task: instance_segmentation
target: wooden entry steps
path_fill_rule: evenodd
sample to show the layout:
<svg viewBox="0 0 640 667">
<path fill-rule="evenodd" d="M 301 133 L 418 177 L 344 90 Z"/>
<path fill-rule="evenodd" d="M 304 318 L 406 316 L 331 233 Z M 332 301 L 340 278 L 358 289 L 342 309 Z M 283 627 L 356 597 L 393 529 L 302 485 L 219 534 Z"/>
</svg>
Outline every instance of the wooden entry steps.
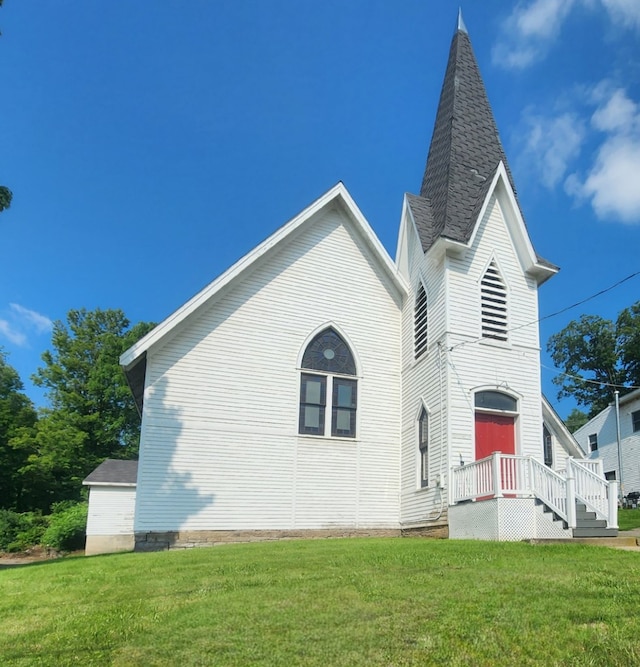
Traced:
<svg viewBox="0 0 640 667">
<path fill-rule="evenodd" d="M 618 528 L 608 528 L 605 520 L 596 518 L 596 513 L 588 510 L 584 504 L 576 502 L 576 528 L 572 529 L 573 540 L 588 539 L 615 539 L 618 535 Z M 542 501 L 538 501 L 543 507 L 545 513 L 552 513 L 554 521 L 562 521 L 565 529 L 568 530 L 567 523 Z M 636 546 L 635 543 L 628 546 Z M 565 538 L 571 541 L 571 538 Z"/>
<path fill-rule="evenodd" d="M 573 529 L 573 538 L 614 538 L 618 536 L 618 528 L 608 528 L 606 520 L 597 519 L 595 512 L 588 511 L 584 504 L 576 502 L 576 528 Z"/>
</svg>

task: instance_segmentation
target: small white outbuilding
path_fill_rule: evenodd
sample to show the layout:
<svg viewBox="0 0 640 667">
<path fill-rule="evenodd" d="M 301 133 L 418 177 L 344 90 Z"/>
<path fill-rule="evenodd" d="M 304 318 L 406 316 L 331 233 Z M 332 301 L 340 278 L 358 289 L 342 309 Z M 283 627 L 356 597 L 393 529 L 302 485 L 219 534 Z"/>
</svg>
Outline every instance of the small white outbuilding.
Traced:
<svg viewBox="0 0 640 667">
<path fill-rule="evenodd" d="M 82 482 L 89 487 L 89 510 L 87 524 L 85 554 L 90 555 L 134 550 L 134 530 L 133 532 L 138 461 L 106 459 Z"/>
</svg>

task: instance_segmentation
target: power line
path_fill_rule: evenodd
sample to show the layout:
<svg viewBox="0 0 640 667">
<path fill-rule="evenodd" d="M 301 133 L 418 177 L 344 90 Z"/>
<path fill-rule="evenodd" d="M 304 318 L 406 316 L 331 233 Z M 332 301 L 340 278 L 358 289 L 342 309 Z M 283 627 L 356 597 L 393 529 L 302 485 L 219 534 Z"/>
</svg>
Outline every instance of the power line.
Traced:
<svg viewBox="0 0 640 667">
<path fill-rule="evenodd" d="M 562 371 L 554 367 L 551 367 L 541 363 L 541 367 L 552 371 L 558 375 L 562 375 L 566 377 L 586 383 L 609 387 L 616 389 L 622 389 L 629 390 L 640 389 L 640 386 L 630 385 L 620 385 L 597 380 L 589 379 Z"/>
</svg>

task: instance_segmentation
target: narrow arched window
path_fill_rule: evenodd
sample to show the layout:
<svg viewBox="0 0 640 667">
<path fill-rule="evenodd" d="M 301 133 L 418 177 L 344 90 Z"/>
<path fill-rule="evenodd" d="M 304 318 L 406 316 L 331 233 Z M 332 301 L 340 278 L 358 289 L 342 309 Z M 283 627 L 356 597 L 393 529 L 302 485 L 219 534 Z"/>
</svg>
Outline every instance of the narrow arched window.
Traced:
<svg viewBox="0 0 640 667">
<path fill-rule="evenodd" d="M 551 433 L 548 429 L 546 425 L 543 425 L 543 439 L 544 461 L 545 465 L 549 467 L 553 467 L 553 442 Z"/>
<path fill-rule="evenodd" d="M 415 302 L 414 319 L 414 336 L 415 358 L 418 358 L 426 351 L 428 339 L 427 334 L 428 330 L 427 311 L 427 297 L 425 289 L 422 283 L 420 282 Z"/>
<path fill-rule="evenodd" d="M 314 337 L 305 350 L 302 361 L 299 419 L 299 434 L 324 435 L 329 432 L 332 436 L 353 438 L 356 434 L 357 380 L 350 376 L 356 376 L 355 359 L 347 344 L 333 328 L 329 327 Z"/>
<path fill-rule="evenodd" d="M 507 341 L 507 294 L 506 287 L 495 261 L 492 261 L 486 271 L 481 282 L 481 329 L 482 337 L 503 341 Z"/>
<path fill-rule="evenodd" d="M 425 408 L 423 406 L 418 421 L 418 442 L 419 450 L 420 472 L 420 487 L 428 487 L 428 473 L 429 469 L 428 462 L 428 414 Z"/>
</svg>

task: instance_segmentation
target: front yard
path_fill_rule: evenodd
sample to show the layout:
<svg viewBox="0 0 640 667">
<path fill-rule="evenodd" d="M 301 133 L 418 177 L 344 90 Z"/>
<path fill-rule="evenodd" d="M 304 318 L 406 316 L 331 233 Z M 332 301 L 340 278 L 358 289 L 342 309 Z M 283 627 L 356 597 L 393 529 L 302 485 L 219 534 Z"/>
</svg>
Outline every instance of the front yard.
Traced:
<svg viewBox="0 0 640 667">
<path fill-rule="evenodd" d="M 581 545 L 535 546 L 519 543 L 433 541 L 416 538 L 319 540 L 245 544 L 186 551 L 64 559 L 0 570 L 0 655 L 5 665 L 351 665 L 474 665 L 577 665 L 628 666 L 640 664 L 640 557 L 638 553 Z"/>
</svg>

